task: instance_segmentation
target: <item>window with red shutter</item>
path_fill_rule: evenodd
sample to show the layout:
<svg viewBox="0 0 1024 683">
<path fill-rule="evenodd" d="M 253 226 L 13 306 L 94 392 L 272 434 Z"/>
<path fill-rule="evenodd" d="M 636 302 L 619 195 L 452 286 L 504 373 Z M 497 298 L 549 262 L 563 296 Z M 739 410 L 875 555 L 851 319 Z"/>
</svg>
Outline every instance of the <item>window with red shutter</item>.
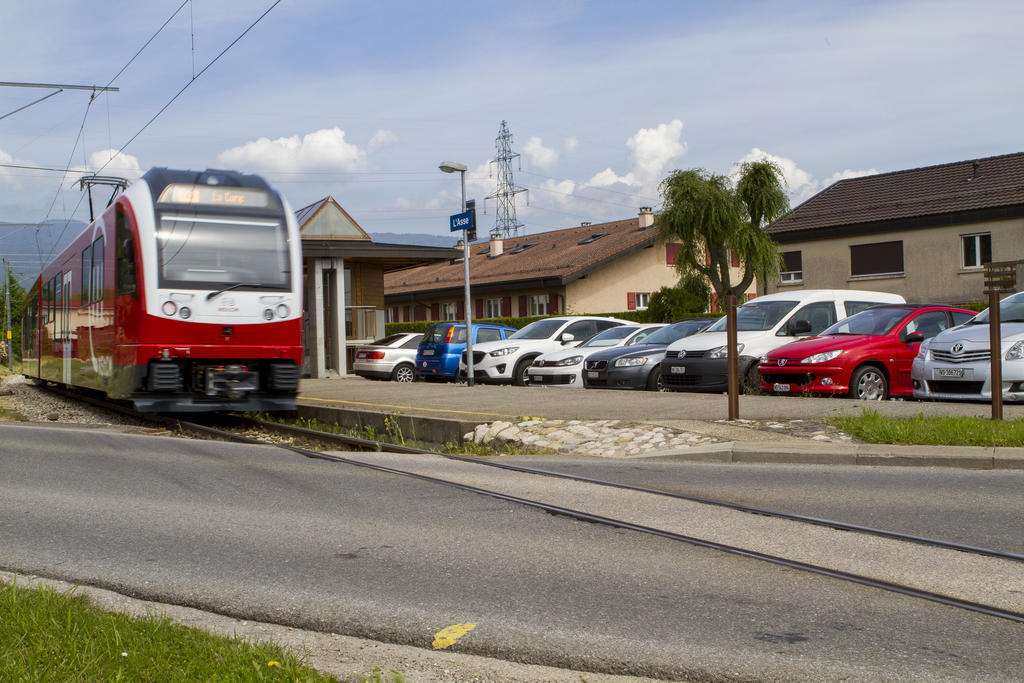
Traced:
<svg viewBox="0 0 1024 683">
<path fill-rule="evenodd" d="M 627 292 L 627 310 L 636 310 L 636 292 Z"/>
<path fill-rule="evenodd" d="M 675 265 L 677 258 L 678 251 L 681 245 L 678 243 L 666 243 L 666 265 Z"/>
<path fill-rule="evenodd" d="M 518 314 L 521 318 L 528 315 L 528 297 L 525 295 L 520 295 L 518 298 Z"/>
<path fill-rule="evenodd" d="M 479 298 L 475 300 L 475 315 L 477 319 L 482 319 L 484 315 L 484 300 Z"/>
</svg>

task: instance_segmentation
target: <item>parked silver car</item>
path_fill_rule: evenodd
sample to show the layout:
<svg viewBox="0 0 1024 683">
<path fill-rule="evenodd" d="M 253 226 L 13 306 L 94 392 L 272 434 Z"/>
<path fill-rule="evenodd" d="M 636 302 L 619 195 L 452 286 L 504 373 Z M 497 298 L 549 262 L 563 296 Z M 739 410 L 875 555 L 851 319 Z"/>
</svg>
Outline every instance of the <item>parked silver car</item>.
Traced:
<svg viewBox="0 0 1024 683">
<path fill-rule="evenodd" d="M 375 341 L 370 345 L 359 347 L 356 351 L 352 371 L 359 376 L 374 379 L 389 379 L 393 381 L 406 382 L 416 381 L 415 360 L 418 346 L 424 335 L 419 333 L 397 333 Z"/>
<path fill-rule="evenodd" d="M 913 363 L 911 375 L 914 398 L 989 401 L 993 398 L 990 380 L 990 336 L 989 311 L 985 310 L 962 325 L 948 329 L 921 344 Z M 1007 297 L 1000 302 L 1002 373 L 1002 393 L 1004 401 L 1024 401 L 1024 291 Z"/>
</svg>

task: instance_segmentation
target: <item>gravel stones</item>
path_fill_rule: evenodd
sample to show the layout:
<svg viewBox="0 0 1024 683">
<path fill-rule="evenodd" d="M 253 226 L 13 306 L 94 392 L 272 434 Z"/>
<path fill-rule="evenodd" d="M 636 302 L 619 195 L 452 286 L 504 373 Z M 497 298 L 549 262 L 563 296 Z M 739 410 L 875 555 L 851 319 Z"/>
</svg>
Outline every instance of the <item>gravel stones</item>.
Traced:
<svg viewBox="0 0 1024 683">
<path fill-rule="evenodd" d="M 464 436 L 464 440 L 494 447 L 509 445 L 535 451 L 552 451 L 565 454 L 610 457 L 629 457 L 662 450 L 685 448 L 718 442 L 712 437 L 656 425 L 615 420 L 586 421 L 576 420 L 530 420 L 514 424 L 502 421 L 481 425 Z"/>
</svg>

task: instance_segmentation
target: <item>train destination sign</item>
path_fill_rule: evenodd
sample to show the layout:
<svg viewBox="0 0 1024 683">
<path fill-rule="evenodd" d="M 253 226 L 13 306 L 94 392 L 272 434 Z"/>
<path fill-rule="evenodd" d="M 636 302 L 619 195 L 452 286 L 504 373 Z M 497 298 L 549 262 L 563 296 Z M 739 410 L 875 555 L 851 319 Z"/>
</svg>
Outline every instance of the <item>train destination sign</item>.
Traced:
<svg viewBox="0 0 1024 683">
<path fill-rule="evenodd" d="M 269 196 L 265 191 L 244 188 L 186 184 L 176 183 L 169 185 L 161 192 L 158 203 L 220 206 L 256 208 L 269 208 Z"/>
</svg>

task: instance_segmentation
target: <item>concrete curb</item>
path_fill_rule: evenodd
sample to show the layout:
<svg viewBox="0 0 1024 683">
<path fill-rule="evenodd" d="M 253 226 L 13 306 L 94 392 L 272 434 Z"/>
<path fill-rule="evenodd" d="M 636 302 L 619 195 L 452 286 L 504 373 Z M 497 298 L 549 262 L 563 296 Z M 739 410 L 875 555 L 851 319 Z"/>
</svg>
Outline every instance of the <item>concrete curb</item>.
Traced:
<svg viewBox="0 0 1024 683">
<path fill-rule="evenodd" d="M 885 466 L 941 467 L 990 470 L 1024 470 L 1024 448 L 919 446 L 879 444 L 860 444 L 792 443 L 780 444 L 749 442 L 725 442 L 681 450 L 666 451 L 637 455 L 630 459 L 652 459 L 688 462 L 712 462 Z"/>
</svg>

